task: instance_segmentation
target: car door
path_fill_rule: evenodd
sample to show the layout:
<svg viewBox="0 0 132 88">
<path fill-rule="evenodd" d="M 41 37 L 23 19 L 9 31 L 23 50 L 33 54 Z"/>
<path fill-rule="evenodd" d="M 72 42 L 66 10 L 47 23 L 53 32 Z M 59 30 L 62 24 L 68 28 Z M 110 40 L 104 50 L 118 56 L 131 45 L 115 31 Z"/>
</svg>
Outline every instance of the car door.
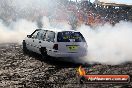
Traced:
<svg viewBox="0 0 132 88">
<path fill-rule="evenodd" d="M 45 43 L 43 44 L 46 44 L 42 46 L 46 46 L 47 52 L 48 54 L 48 51 L 52 51 L 55 39 L 55 32 L 51 31 L 47 31 L 46 36 Z"/>
<path fill-rule="evenodd" d="M 45 43 L 45 37 L 46 31 L 44 30 L 40 31 L 37 33 L 37 34 L 36 38 L 34 42 L 34 50 L 35 52 L 40 54 L 41 52 L 40 53 L 40 48 L 41 48 L 43 43 Z"/>
<path fill-rule="evenodd" d="M 36 30 L 31 34 L 31 37 L 26 40 L 27 46 L 28 49 L 32 51 L 34 51 L 33 48 L 34 48 L 33 44 L 35 39 L 36 39 L 37 35 L 37 33 L 40 31 Z"/>
</svg>

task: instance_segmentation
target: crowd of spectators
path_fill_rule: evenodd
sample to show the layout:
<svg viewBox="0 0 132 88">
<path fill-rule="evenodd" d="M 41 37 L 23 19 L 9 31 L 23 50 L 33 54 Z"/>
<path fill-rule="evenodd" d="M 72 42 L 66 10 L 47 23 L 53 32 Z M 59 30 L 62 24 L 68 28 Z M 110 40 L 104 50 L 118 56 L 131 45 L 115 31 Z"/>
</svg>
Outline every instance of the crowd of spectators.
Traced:
<svg viewBox="0 0 132 88">
<path fill-rule="evenodd" d="M 11 6 L 10 3 L 6 2 L 3 0 L 4 4 L 0 4 L 1 9 L 0 7 L 1 12 L 0 15 L 0 19 L 4 21 L 6 24 L 10 24 L 12 21 L 16 21 L 19 19 L 26 19 L 33 22 L 36 21 L 38 26 L 38 27 L 42 27 L 42 23 L 41 21 L 44 16 L 48 17 L 49 19 L 49 21 L 59 20 L 59 22 L 64 21 L 69 21 L 69 23 L 75 30 L 76 26 L 81 25 L 79 24 L 84 24 L 92 26 L 102 25 L 107 22 L 114 25 L 116 23 L 120 22 L 121 20 L 128 21 L 132 21 L 132 5 L 115 5 L 117 4 L 111 5 L 99 5 L 92 3 L 87 0 L 82 1 L 78 2 L 76 2 L 69 0 L 54 0 L 54 2 L 51 2 L 51 5 L 46 7 L 40 8 L 35 8 L 22 9 L 18 10 L 14 7 Z"/>
<path fill-rule="evenodd" d="M 79 4 L 78 5 L 79 8 L 78 9 L 79 16 L 76 18 L 80 19 L 78 20 L 81 21 L 86 24 L 92 26 L 100 24 L 104 24 L 104 23 L 108 22 L 113 25 L 121 21 L 121 20 L 128 21 L 132 21 L 132 5 L 125 5 L 119 4 L 121 5 L 117 4 L 119 5 L 115 4 L 107 5 L 97 5 L 96 3 L 96 5 L 87 1 L 83 1 L 85 2 L 82 2 Z"/>
</svg>

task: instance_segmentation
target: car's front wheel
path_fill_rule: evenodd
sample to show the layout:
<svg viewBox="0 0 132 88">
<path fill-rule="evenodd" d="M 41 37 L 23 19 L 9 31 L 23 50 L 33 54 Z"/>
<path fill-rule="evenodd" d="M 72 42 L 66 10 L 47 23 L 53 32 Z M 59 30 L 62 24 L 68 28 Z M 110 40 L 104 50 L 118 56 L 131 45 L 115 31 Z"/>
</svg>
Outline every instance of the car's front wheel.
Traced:
<svg viewBox="0 0 132 88">
<path fill-rule="evenodd" d="M 28 51 L 28 50 L 26 46 L 26 43 L 23 39 L 23 45 L 22 43 L 23 47 L 23 52 L 25 55 Z"/>
</svg>

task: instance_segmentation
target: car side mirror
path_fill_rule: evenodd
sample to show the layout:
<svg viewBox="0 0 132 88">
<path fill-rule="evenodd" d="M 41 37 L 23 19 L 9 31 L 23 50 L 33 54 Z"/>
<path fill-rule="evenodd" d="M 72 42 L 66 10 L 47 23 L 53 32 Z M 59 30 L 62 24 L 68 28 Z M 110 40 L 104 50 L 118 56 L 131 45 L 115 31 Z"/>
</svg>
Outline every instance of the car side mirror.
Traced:
<svg viewBox="0 0 132 88">
<path fill-rule="evenodd" d="M 31 35 L 27 35 L 28 38 L 31 38 Z"/>
</svg>

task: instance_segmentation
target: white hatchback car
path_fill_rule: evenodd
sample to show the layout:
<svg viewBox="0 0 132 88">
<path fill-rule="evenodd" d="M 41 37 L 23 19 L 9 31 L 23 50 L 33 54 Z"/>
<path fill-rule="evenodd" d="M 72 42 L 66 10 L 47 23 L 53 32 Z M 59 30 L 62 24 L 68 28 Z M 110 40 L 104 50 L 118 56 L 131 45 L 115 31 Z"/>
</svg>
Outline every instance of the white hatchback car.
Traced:
<svg viewBox="0 0 132 88">
<path fill-rule="evenodd" d="M 27 52 L 27 50 L 35 52 L 42 55 L 42 56 L 46 56 L 49 55 L 47 56 L 60 57 L 82 57 L 86 55 L 87 55 L 87 47 L 88 47 L 86 42 L 83 36 L 80 32 L 74 31 L 72 30 L 66 31 L 55 29 L 47 29 L 49 30 L 43 29 L 36 29 L 31 35 L 27 35 L 27 36 L 23 42 L 23 51 L 26 52 Z"/>
</svg>

